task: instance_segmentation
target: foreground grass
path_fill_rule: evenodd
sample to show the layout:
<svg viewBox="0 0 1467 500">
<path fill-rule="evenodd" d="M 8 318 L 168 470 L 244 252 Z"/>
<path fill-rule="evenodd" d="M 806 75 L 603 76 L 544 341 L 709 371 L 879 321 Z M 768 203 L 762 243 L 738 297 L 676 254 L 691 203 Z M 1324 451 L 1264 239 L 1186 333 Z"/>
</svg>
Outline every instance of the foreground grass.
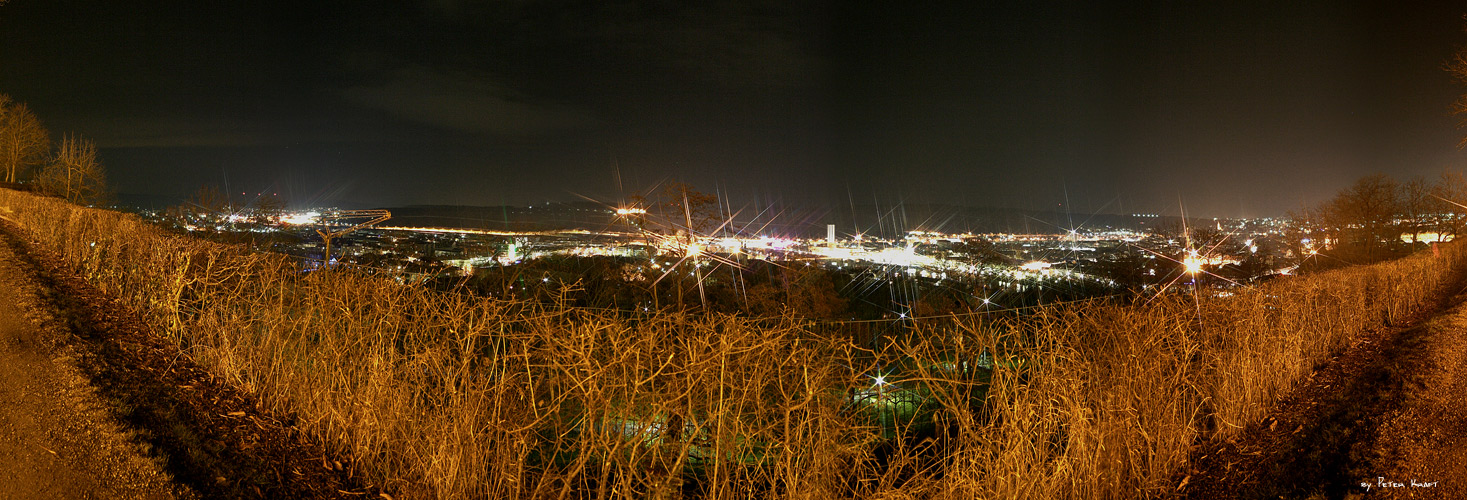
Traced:
<svg viewBox="0 0 1467 500">
<path fill-rule="evenodd" d="M 301 273 L 285 258 L 165 234 L 137 218 L 0 189 L 0 214 L 16 221 L 93 283 L 133 304 L 202 365 L 255 393 L 277 410 L 299 414 L 300 425 L 354 460 L 361 472 L 407 498 L 636 498 L 666 496 L 826 498 L 1124 498 L 1165 495 L 1196 440 L 1228 436 L 1260 417 L 1265 407 L 1358 333 L 1402 319 L 1444 285 L 1465 260 L 1456 246 L 1399 261 L 1280 281 L 1216 300 L 1160 299 L 1139 308 L 1096 303 L 1045 309 L 1023 318 L 991 322 L 969 317 L 921 330 L 881 352 L 870 352 L 797 318 L 753 319 L 732 316 L 665 313 L 631 316 L 447 294 L 348 272 Z M 862 409 L 873 405 L 915 411 L 935 425 L 897 426 Z M 906 367 L 904 379 L 895 385 L 874 384 L 872 376 L 899 365 Z"/>
</svg>

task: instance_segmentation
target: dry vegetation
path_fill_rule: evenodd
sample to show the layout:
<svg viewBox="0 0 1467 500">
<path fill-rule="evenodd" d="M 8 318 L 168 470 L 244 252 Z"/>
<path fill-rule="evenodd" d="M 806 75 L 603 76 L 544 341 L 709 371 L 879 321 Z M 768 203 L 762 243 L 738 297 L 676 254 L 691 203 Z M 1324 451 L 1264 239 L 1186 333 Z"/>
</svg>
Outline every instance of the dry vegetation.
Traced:
<svg viewBox="0 0 1467 500">
<path fill-rule="evenodd" d="M 637 498 L 661 496 L 832 498 L 1107 498 L 1166 495 L 1193 442 L 1231 435 L 1360 331 L 1402 319 L 1448 281 L 1465 259 L 1455 246 L 1398 261 L 1275 282 L 1217 300 L 1161 299 L 1136 307 L 1095 304 L 1048 309 L 1020 319 L 986 322 L 972 317 L 920 331 L 882 352 L 869 352 L 802 320 L 668 313 L 636 316 L 470 298 L 348 272 L 302 273 L 286 258 L 168 235 L 135 217 L 0 189 L 0 214 L 16 221 L 98 286 L 131 302 L 214 373 L 251 390 L 353 460 L 362 472 L 405 498 Z M 931 426 L 895 430 L 854 407 L 853 398 L 911 409 L 912 396 L 930 396 Z M 898 364 L 909 367 L 903 389 L 872 395 L 872 373 Z"/>
</svg>

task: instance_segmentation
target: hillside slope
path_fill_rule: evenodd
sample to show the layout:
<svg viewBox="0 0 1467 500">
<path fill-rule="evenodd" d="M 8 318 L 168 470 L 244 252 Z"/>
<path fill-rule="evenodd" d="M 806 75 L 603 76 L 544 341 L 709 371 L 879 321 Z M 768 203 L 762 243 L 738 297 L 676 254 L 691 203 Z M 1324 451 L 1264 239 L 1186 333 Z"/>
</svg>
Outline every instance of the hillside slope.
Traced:
<svg viewBox="0 0 1467 500">
<path fill-rule="evenodd" d="M 65 336 L 36 295 L 37 286 L 9 244 L 0 244 L 0 498 L 195 498 L 191 491 L 175 485 L 163 465 L 144 454 L 122 422 L 113 417 L 108 404 L 75 365 L 71 350 L 59 343 Z"/>
<path fill-rule="evenodd" d="M 1267 417 L 1240 433 L 1235 440 L 1210 443 L 1194 450 L 1191 470 L 1181 479 L 1179 491 L 1191 498 L 1351 498 L 1384 496 L 1388 498 L 1467 498 L 1467 409 L 1459 403 L 1467 392 L 1467 290 L 1442 294 L 1439 308 L 1429 308 L 1400 326 L 1365 332 L 1348 349 L 1315 370 L 1307 380 L 1271 408 Z"/>
<path fill-rule="evenodd" d="M 343 466 L 284 419 L 260 410 L 256 399 L 216 379 L 143 324 L 129 309 L 62 267 L 56 257 L 26 240 L 25 233 L 0 215 L 0 498 L 357 498 L 378 491 L 362 488 L 349 478 Z"/>
</svg>

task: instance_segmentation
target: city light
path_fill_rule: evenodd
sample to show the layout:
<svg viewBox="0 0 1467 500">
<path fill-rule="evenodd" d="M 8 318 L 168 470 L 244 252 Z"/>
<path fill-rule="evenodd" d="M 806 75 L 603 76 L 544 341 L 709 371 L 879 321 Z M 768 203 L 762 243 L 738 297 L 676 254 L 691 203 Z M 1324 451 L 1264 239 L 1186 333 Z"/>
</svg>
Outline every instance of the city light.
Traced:
<svg viewBox="0 0 1467 500">
<path fill-rule="evenodd" d="M 1186 272 L 1194 275 L 1202 271 L 1203 259 L 1199 257 L 1195 250 L 1189 250 L 1182 263 Z"/>
<path fill-rule="evenodd" d="M 310 212 L 294 213 L 281 218 L 281 223 L 291 225 L 307 225 L 314 224 L 316 220 L 319 216 L 319 212 L 311 211 Z"/>
<path fill-rule="evenodd" d="M 1049 263 L 1041 261 L 1032 261 L 1019 266 L 1020 269 L 1024 271 L 1035 272 L 1040 272 L 1053 266 Z"/>
<path fill-rule="evenodd" d="M 822 266 L 838 272 L 870 273 L 872 278 L 889 284 L 900 279 L 920 280 L 934 286 L 960 286 L 972 279 L 996 280 L 1014 293 L 1051 287 L 1062 281 L 1117 288 L 1117 281 L 1104 274 L 1126 252 L 1139 252 L 1142 259 L 1176 259 L 1183 277 L 1215 272 L 1222 276 L 1234 276 L 1244 256 L 1273 259 L 1280 245 L 1263 246 L 1261 238 L 1277 238 L 1278 231 L 1255 229 L 1236 238 L 1226 250 L 1187 248 L 1180 240 L 1123 228 L 1061 228 L 1055 233 L 996 233 L 948 232 L 930 229 L 908 230 L 885 238 L 853 231 L 844 238 L 811 237 L 722 228 L 703 235 L 674 227 L 675 231 L 617 231 L 580 229 L 494 230 L 481 228 L 378 226 L 371 231 L 388 233 L 360 236 L 348 244 L 367 247 L 350 253 L 422 268 L 428 267 L 425 252 L 436 253 L 431 262 L 463 275 L 472 274 L 474 268 L 516 265 L 553 256 L 647 258 L 637 271 L 698 275 L 690 268 L 742 267 L 745 260 L 764 260 L 783 266 Z M 213 232 L 236 231 L 308 231 L 336 210 L 327 207 L 282 213 L 276 227 L 235 226 L 229 223 L 252 220 L 250 213 L 223 213 L 177 221 L 180 230 Z M 1306 239 L 1301 257 L 1317 256 L 1322 236 Z M 1161 279 L 1157 268 L 1143 261 L 1140 273 L 1147 280 Z M 308 238 L 294 252 L 319 255 L 320 248 Z M 611 208 L 616 215 L 640 215 L 648 212 L 641 207 Z M 996 298 L 973 296 L 985 308 L 1004 303 Z M 403 241 L 424 243 L 439 242 L 423 250 Z M 489 237 L 465 248 L 464 241 L 478 237 Z M 987 248 L 988 256 L 980 258 L 973 248 Z M 1267 274 L 1286 274 L 1273 264 Z"/>
</svg>

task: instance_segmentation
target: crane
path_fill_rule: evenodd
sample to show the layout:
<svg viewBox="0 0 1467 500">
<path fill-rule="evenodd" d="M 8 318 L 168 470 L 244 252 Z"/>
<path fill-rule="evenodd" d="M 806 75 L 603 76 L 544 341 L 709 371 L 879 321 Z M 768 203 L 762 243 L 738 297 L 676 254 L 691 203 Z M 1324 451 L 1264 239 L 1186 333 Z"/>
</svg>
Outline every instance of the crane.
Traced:
<svg viewBox="0 0 1467 500">
<path fill-rule="evenodd" d="M 347 234 L 359 229 L 371 226 L 387 220 L 391 218 L 391 213 L 387 210 L 375 209 L 367 210 L 335 210 L 321 213 L 316 219 L 324 226 L 315 231 L 322 236 L 325 247 L 323 262 L 329 266 L 331 243 L 333 238 Z M 349 223 L 350 220 L 368 219 L 364 221 L 343 229 L 332 229 L 332 222 L 338 222 Z"/>
</svg>

